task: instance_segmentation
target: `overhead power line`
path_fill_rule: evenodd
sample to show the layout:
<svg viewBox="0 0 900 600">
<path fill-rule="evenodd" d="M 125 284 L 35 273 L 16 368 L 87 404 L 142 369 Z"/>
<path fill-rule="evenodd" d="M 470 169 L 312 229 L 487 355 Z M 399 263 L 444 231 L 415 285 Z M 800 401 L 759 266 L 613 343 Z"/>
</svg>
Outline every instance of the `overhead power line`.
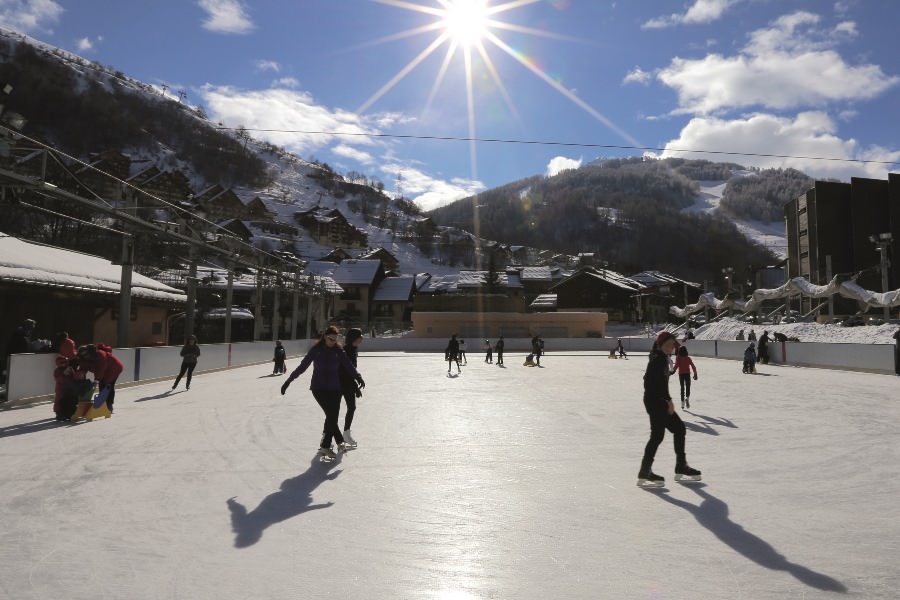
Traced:
<svg viewBox="0 0 900 600">
<path fill-rule="evenodd" d="M 793 159 L 892 165 L 900 163 L 899 161 L 792 155 L 713 150 L 669 148 L 577 142 L 567 142 L 547 140 L 530 140 L 452 136 L 442 136 L 399 134 L 321 131 L 250 128 L 244 127 L 240 128 L 217 126 L 218 130 L 240 130 L 257 132 L 314 135 L 321 135 L 424 140 L 474 142 L 571 147 L 670 152 L 710 154 L 717 155 Z"/>
</svg>

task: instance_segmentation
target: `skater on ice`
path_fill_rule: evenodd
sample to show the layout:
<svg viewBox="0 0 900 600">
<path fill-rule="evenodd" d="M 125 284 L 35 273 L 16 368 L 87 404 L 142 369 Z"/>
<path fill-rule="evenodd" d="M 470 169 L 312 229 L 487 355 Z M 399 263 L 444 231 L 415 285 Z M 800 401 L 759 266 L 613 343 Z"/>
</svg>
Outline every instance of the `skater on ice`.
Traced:
<svg viewBox="0 0 900 600">
<path fill-rule="evenodd" d="M 651 469 L 658 447 L 663 440 L 667 429 L 673 434 L 676 459 L 675 474 L 676 481 L 700 481 L 701 472 L 687 465 L 685 450 L 686 427 L 676 412 L 668 387 L 670 371 L 667 355 L 680 346 L 671 332 L 663 331 L 658 335 L 649 355 L 648 363 L 644 376 L 644 387 L 643 402 L 649 417 L 651 430 L 649 439 L 645 447 L 637 482 L 638 487 L 662 487 L 665 483 L 664 477 L 653 473 Z"/>
<path fill-rule="evenodd" d="M 501 335 L 498 340 L 495 347 L 497 359 L 496 363 L 498 367 L 503 365 L 503 356 L 505 343 L 504 341 L 504 337 Z"/>
<path fill-rule="evenodd" d="M 343 436 L 345 444 L 350 448 L 357 448 L 357 441 L 352 437 L 351 427 L 356 409 L 356 399 L 362 397 L 362 391 L 356 380 L 349 371 L 342 366 L 339 371 L 343 390 L 343 395 L 347 408 L 344 423 Z M 360 328 L 350 328 L 345 337 L 344 350 L 354 367 L 357 367 L 358 349 L 364 339 Z"/>
<path fill-rule="evenodd" d="M 455 361 L 457 368 L 457 373 L 461 372 L 459 360 L 460 360 L 461 346 L 461 342 L 456 339 L 456 334 L 452 334 L 452 335 L 445 350 L 445 359 L 448 363 L 448 375 L 451 371 L 451 366 Z"/>
<path fill-rule="evenodd" d="M 698 380 L 697 369 L 689 355 L 687 347 L 681 346 L 677 351 L 673 370 L 671 372 L 673 375 L 677 371 L 680 385 L 681 409 L 690 408 L 691 376 L 691 369 L 693 372 L 693 379 Z"/>
<path fill-rule="evenodd" d="M 198 358 L 201 353 L 196 335 L 190 335 L 180 352 L 182 359 L 182 363 L 177 377 L 172 387 L 172 391 L 176 389 L 183 376 L 186 374 L 186 382 L 185 389 L 189 391 L 193 372 L 198 362 Z"/>
<path fill-rule="evenodd" d="M 756 367 L 755 367 L 757 356 L 755 348 L 755 344 L 751 342 L 747 348 L 745 349 L 743 363 L 743 373 L 748 374 L 756 373 Z"/>
<path fill-rule="evenodd" d="M 310 387 L 313 396 L 325 414 L 325 419 L 319 452 L 322 461 L 329 462 L 336 460 L 336 455 L 332 447 L 332 440 L 337 442 L 339 450 L 344 451 L 350 448 L 345 441 L 338 424 L 341 399 L 343 394 L 339 372 L 340 367 L 346 369 L 352 376 L 361 390 L 365 385 L 362 377 L 338 342 L 338 331 L 336 327 L 329 326 L 319 340 L 309 350 L 298 366 L 281 386 L 281 394 L 284 395 L 292 381 L 304 373 L 313 364 L 313 370 Z"/>
<path fill-rule="evenodd" d="M 274 362 L 273 374 L 282 374 L 286 373 L 286 351 L 281 341 L 276 339 L 276 344 L 274 350 L 273 362 Z"/>
<path fill-rule="evenodd" d="M 485 353 L 485 362 L 491 364 L 493 363 L 493 349 L 490 340 L 486 339 L 483 346 Z"/>
<path fill-rule="evenodd" d="M 619 338 L 618 340 L 617 338 L 617 343 L 615 348 L 614 351 L 618 352 L 618 356 L 621 358 L 627 358 L 621 338 Z"/>
<path fill-rule="evenodd" d="M 458 350 L 457 354 L 458 360 L 461 359 L 464 365 L 467 364 L 466 347 L 466 343 L 464 339 L 460 339 L 458 342 Z M 455 338 L 455 333 L 453 337 Z"/>
<path fill-rule="evenodd" d="M 768 364 L 769 360 L 768 343 L 770 340 L 768 333 L 768 331 L 764 331 L 762 335 L 758 340 L 757 355 L 757 362 L 764 364 Z"/>
<path fill-rule="evenodd" d="M 93 373 L 98 387 L 98 394 L 106 394 L 106 406 L 112 414 L 115 396 L 115 383 L 124 369 L 124 365 L 117 357 L 113 356 L 111 346 L 99 343 L 97 344 L 90 344 L 79 347 L 77 354 L 79 378 L 83 378 L 87 372 Z"/>
</svg>

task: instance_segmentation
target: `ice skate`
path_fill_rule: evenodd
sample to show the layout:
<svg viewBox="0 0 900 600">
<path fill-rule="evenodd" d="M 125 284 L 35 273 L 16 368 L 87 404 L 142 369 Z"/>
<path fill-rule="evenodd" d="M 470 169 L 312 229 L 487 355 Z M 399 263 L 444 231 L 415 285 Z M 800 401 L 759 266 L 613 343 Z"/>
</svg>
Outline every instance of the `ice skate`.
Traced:
<svg viewBox="0 0 900 600">
<path fill-rule="evenodd" d="M 322 462 L 331 462 L 335 461 L 337 457 L 335 453 L 331 447 L 319 447 L 318 453 Z"/>
<path fill-rule="evenodd" d="M 351 449 L 355 449 L 358 445 L 356 441 L 352 436 L 350 430 L 343 430 L 344 445 Z"/>
<path fill-rule="evenodd" d="M 643 488 L 660 488 L 665 486 L 665 478 L 650 471 L 646 473 L 639 473 L 636 486 Z"/>
<path fill-rule="evenodd" d="M 690 403 L 689 398 L 685 400 L 686 408 L 690 409 Z"/>
<path fill-rule="evenodd" d="M 675 481 L 680 482 L 684 482 L 701 481 L 701 471 L 693 468 L 685 464 L 681 465 L 677 465 L 675 469 Z"/>
</svg>

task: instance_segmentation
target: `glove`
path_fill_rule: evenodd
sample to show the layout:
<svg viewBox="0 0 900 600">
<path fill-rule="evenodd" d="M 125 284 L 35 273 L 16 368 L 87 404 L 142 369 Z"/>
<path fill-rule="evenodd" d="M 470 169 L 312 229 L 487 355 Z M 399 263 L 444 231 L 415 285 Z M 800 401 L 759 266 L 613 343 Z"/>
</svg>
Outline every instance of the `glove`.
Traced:
<svg viewBox="0 0 900 600">
<path fill-rule="evenodd" d="M 281 389 L 281 395 L 285 395 L 286 392 L 288 388 L 292 381 L 292 379 L 288 379 L 282 384 Z"/>
<path fill-rule="evenodd" d="M 362 395 L 363 395 L 361 390 L 358 386 L 355 391 L 355 397 L 358 398 L 362 397 Z"/>
<path fill-rule="evenodd" d="M 365 388 L 365 383 L 361 375 L 357 375 L 355 379 L 360 390 L 364 388 Z"/>
<path fill-rule="evenodd" d="M 694 375 L 693 379 L 696 380 L 698 379 L 698 376 L 696 375 Z"/>
</svg>

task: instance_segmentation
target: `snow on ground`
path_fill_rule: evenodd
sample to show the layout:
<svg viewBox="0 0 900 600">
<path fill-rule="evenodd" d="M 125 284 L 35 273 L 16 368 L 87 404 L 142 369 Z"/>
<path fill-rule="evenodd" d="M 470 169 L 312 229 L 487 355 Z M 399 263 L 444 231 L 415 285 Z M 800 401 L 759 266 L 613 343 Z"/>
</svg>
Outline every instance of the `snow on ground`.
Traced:
<svg viewBox="0 0 900 600">
<path fill-rule="evenodd" d="M 898 331 L 898 325 L 890 323 L 879 325 L 848 327 L 831 324 L 807 323 L 787 323 L 776 325 L 769 324 L 758 325 L 732 318 L 723 318 L 715 322 L 694 329 L 695 338 L 702 339 L 734 340 L 738 332 L 743 329 L 746 336 L 752 328 L 759 337 L 764 331 L 768 331 L 771 339 L 773 333 L 779 332 L 789 337 L 796 337 L 802 342 L 817 342 L 875 344 L 891 344 L 896 343 L 892 336 Z"/>
<path fill-rule="evenodd" d="M 900 521 L 893 517 L 900 488 L 896 376 L 767 365 L 756 375 L 742 375 L 736 361 L 694 358 L 699 370 L 686 420 L 688 460 L 705 474 L 702 484 L 682 485 L 671 481 L 674 462 L 669 433 L 653 467 L 669 481 L 665 491 L 638 490 L 634 481 L 649 428 L 641 400 L 646 354 L 610 361 L 604 353 L 547 353 L 540 368 L 523 368 L 521 355 L 508 354 L 506 369 L 486 364 L 475 355 L 459 376 L 448 377 L 440 354 L 368 353 L 362 345 L 359 364 L 367 384 L 352 427 L 360 447 L 329 466 L 314 458 L 323 416 L 308 392 L 308 372 L 282 396 L 269 364 L 195 376 L 190 391 L 170 391 L 170 380 L 118 390 L 114 418 L 66 427 L 53 423 L 47 403 L 0 412 L 0 495 L 5 503 L 0 515 L 0 596 L 19 600 L 99 598 L 221 600 L 256 598 L 426 599 L 430 600 L 660 598 L 895 598 L 900 585 Z"/>
</svg>

